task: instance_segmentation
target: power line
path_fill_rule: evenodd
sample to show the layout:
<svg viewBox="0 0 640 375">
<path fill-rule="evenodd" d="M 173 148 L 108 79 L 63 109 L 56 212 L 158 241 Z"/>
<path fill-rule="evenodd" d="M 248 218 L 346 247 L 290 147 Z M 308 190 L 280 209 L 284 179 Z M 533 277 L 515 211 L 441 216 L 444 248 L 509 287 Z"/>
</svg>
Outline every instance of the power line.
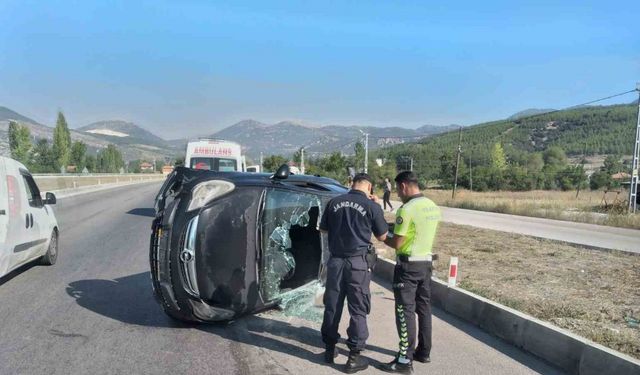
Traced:
<svg viewBox="0 0 640 375">
<path fill-rule="evenodd" d="M 611 95 L 584 103 L 574 105 L 560 109 L 531 115 L 517 118 L 512 120 L 507 119 L 503 121 L 506 121 L 516 122 L 532 118 L 546 115 L 550 114 L 569 110 L 603 101 L 638 91 L 635 89 L 627 91 Z"/>
<path fill-rule="evenodd" d="M 570 110 L 579 107 L 585 106 L 603 101 L 639 91 L 636 89 L 631 90 L 615 94 L 604 97 L 586 102 L 559 109 L 530 115 L 521 117 L 514 119 L 508 119 L 500 120 L 496 121 L 516 122 L 550 114 Z M 438 134 L 452 133 L 453 129 L 443 133 L 429 134 L 410 135 L 404 136 L 371 136 L 368 138 L 379 139 L 389 138 L 398 139 L 424 138 L 426 137 L 440 135 Z M 469 126 L 464 128 L 470 128 Z"/>
</svg>

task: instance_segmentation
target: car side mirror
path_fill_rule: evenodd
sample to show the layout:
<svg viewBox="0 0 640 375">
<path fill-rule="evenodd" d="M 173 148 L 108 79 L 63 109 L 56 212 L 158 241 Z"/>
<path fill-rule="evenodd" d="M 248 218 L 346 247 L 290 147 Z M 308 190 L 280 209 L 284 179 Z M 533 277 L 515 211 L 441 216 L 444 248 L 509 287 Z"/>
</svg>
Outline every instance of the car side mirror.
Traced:
<svg viewBox="0 0 640 375">
<path fill-rule="evenodd" d="M 55 205 L 57 202 L 56 195 L 50 192 L 47 192 L 45 196 L 46 197 L 45 200 L 44 204 L 53 205 Z"/>
<path fill-rule="evenodd" d="M 288 165 L 287 164 L 283 164 L 282 166 L 278 168 L 278 169 L 272 177 L 273 179 L 277 179 L 279 180 L 288 178 L 290 174 L 290 169 Z"/>
</svg>

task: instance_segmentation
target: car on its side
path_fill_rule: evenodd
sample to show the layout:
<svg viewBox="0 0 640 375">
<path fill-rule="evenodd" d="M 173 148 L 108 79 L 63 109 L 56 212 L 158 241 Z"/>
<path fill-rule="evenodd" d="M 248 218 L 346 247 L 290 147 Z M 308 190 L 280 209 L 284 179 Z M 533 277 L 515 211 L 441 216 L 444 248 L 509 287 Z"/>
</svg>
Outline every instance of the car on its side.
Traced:
<svg viewBox="0 0 640 375">
<path fill-rule="evenodd" d="M 52 193 L 46 193 L 46 199 L 42 199 L 40 191 L 33 177 L 24 165 L 15 160 L 5 157 L 0 157 L 0 278 L 19 267 L 35 260 L 45 265 L 54 265 L 58 255 L 58 247 L 59 229 L 55 215 L 50 205 L 56 204 L 56 196 Z"/>
<path fill-rule="evenodd" d="M 241 315 L 254 313 L 274 306 L 285 293 L 322 280 L 328 253 L 327 237 L 318 231 L 319 220 L 328 200 L 348 190 L 334 180 L 320 177 L 290 174 L 287 166 L 283 166 L 273 175 L 258 173 L 216 172 L 179 167 L 168 177 L 157 196 L 150 245 L 150 264 L 154 294 L 166 313 L 175 319 L 191 322 L 207 322 L 232 320 Z"/>
</svg>

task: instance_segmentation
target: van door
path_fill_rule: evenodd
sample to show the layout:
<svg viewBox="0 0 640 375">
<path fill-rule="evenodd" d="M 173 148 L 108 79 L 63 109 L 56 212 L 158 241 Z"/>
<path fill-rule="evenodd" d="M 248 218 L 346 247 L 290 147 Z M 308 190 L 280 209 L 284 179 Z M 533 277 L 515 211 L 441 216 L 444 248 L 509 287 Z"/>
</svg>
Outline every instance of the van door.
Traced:
<svg viewBox="0 0 640 375">
<path fill-rule="evenodd" d="M 43 254 L 49 237 L 46 233 L 49 225 L 48 214 L 45 208 L 38 188 L 32 176 L 25 170 L 20 170 L 20 173 L 25 193 L 26 203 L 24 211 L 24 225 L 26 236 L 26 241 L 16 245 L 13 251 L 20 263 L 33 259 Z"/>
<path fill-rule="evenodd" d="M 4 159 L 0 157 L 0 276 L 2 276 L 8 269 L 10 246 L 7 238 L 9 218 L 9 200 L 7 188 L 7 176 Z"/>
<path fill-rule="evenodd" d="M 5 159 L 6 183 L 8 195 L 8 207 L 9 215 L 7 235 L 7 248 L 8 266 L 6 271 L 11 271 L 28 260 L 29 253 L 25 251 L 31 248 L 31 244 L 37 237 L 30 229 L 30 222 L 27 209 L 28 205 L 28 201 L 25 190 L 24 182 L 19 170 L 18 164 L 9 159 Z"/>
</svg>

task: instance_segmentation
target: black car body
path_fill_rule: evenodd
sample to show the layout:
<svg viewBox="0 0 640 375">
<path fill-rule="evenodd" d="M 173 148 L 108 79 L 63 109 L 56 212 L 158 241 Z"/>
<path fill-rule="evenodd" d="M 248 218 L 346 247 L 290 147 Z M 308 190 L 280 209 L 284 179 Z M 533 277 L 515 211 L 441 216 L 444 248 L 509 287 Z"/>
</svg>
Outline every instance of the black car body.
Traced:
<svg viewBox="0 0 640 375">
<path fill-rule="evenodd" d="M 326 239 L 317 229 L 322 212 L 329 199 L 348 190 L 332 179 L 302 175 L 290 175 L 286 169 L 272 176 L 267 174 L 204 171 L 178 167 L 167 179 L 156 197 L 156 216 L 153 222 L 150 250 L 151 274 L 155 295 L 168 315 L 179 320 L 203 322 L 231 320 L 241 315 L 252 313 L 274 306 L 282 294 L 321 279 L 328 254 Z"/>
</svg>

